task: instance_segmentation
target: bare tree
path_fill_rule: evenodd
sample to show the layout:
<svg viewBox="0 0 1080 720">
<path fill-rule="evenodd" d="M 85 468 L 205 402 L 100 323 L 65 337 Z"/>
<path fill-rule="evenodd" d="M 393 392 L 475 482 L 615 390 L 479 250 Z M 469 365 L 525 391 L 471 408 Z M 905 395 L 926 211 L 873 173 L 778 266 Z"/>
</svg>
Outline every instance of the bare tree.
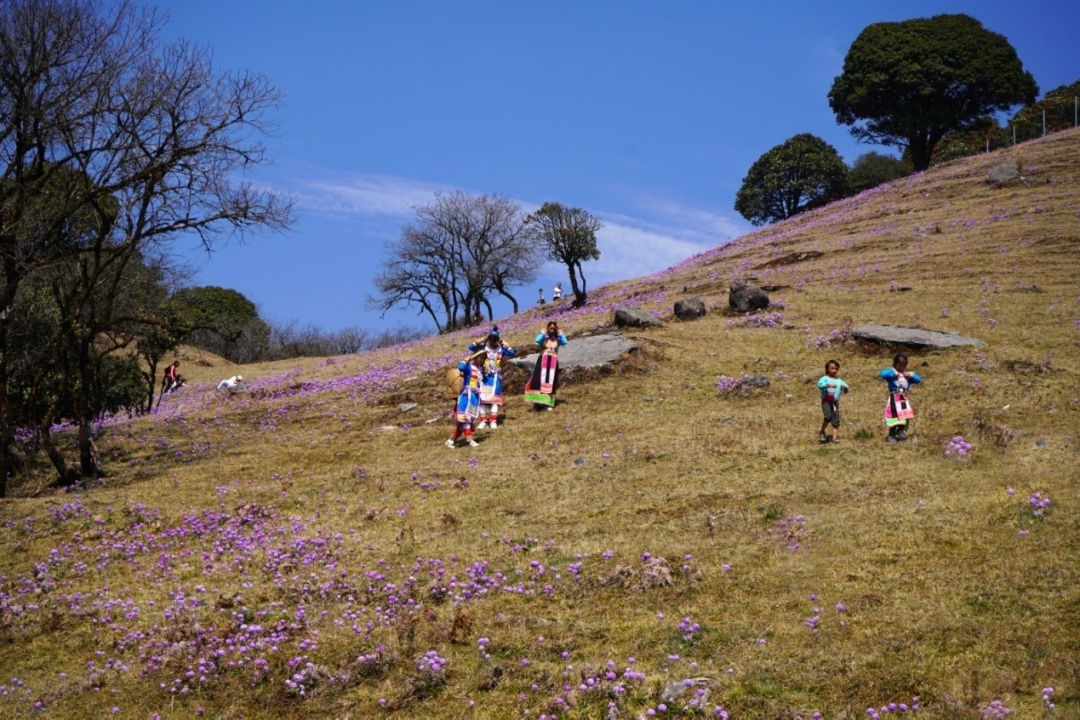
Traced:
<svg viewBox="0 0 1080 720">
<path fill-rule="evenodd" d="M 8 384 L 7 345 L 9 314 L 20 284 L 29 274 L 59 263 L 72 271 L 60 285 L 57 297 L 81 325 L 79 339 L 68 338 L 68 346 L 92 347 L 96 337 L 118 323 L 140 319 L 117 315 L 124 267 L 138 255 L 163 257 L 167 244 L 182 233 L 196 233 L 208 251 L 234 234 L 286 228 L 293 221 L 292 200 L 257 186 L 243 174 L 270 161 L 260 137 L 273 130 L 267 114 L 281 105 L 281 93 L 260 74 L 214 70 L 209 51 L 185 41 L 167 43 L 159 36 L 165 17 L 122 0 L 108 4 L 85 0 L 6 0 L 0 7 L 0 495 L 12 466 L 11 448 L 16 428 Z M 88 440 L 89 417 L 79 417 L 80 435 Z M 83 474 L 94 471 L 83 462 Z"/>
<path fill-rule="evenodd" d="M 396 306 L 411 305 L 419 308 L 418 314 L 428 314 L 441 333 L 471 324 L 479 317 L 492 315 L 491 301 L 492 295 L 500 295 L 511 301 L 515 313 L 519 303 L 510 291 L 514 287 L 533 282 L 542 260 L 535 231 L 525 223 L 520 206 L 510 199 L 496 195 L 476 196 L 456 191 L 448 194 L 437 193 L 433 204 L 414 208 L 417 218 L 402 230 L 401 236 L 387 244 L 382 270 L 375 280 L 377 296 L 368 299 L 367 306 L 384 312 Z"/>
</svg>

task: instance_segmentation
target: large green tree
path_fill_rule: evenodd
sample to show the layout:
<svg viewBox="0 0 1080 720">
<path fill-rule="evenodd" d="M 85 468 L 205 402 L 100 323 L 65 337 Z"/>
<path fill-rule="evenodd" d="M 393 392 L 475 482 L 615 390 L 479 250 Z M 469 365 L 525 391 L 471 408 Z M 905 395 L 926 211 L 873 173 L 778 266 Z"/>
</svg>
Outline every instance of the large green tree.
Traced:
<svg viewBox="0 0 1080 720">
<path fill-rule="evenodd" d="M 872 24 L 861 32 L 848 51 L 841 75 L 835 79 L 828 100 L 840 123 L 851 127 L 851 133 L 862 141 L 902 147 L 908 151 L 916 171 L 929 167 L 934 148 L 946 134 L 959 130 L 979 118 L 1026 103 L 1031 104 L 1039 92 L 1033 76 L 1025 70 L 1014 49 L 1005 37 L 984 28 L 977 19 L 960 14 Z"/>
<path fill-rule="evenodd" d="M 819 207 L 844 196 L 848 169 L 834 147 L 812 134 L 804 133 L 795 136 L 765 153 L 751 166 L 736 197 L 735 209 L 755 226 L 787 218 L 805 210 Z"/>
</svg>

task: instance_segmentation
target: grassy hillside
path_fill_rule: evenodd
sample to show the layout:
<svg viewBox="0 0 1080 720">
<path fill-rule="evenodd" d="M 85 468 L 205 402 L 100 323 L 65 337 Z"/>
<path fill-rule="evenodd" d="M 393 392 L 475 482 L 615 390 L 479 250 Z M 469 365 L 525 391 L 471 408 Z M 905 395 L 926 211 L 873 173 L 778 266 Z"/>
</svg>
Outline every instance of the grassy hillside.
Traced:
<svg viewBox="0 0 1080 720">
<path fill-rule="evenodd" d="M 236 368 L 189 367 L 199 385 L 168 399 L 153 418 L 106 423 L 99 438 L 111 475 L 95 486 L 57 495 L 32 482 L 0 505 L 0 714 L 6 717 L 243 717 L 624 718 L 672 715 L 745 718 L 852 718 L 889 714 L 889 703 L 925 718 L 996 718 L 993 702 L 1012 710 L 1011 718 L 1080 718 L 1080 443 L 1080 133 L 1071 130 L 1010 150 L 953 163 L 755 232 L 656 275 L 605 286 L 581 312 L 553 305 L 499 322 L 505 339 L 525 348 L 548 316 L 578 335 L 611 322 L 613 307 L 633 302 L 668 319 L 665 327 L 631 334 L 642 348 L 615 370 L 578 375 L 564 385 L 556 412 L 532 413 L 512 397 L 505 422 L 474 450 L 443 447 L 451 428 L 443 369 L 462 355 L 469 333 L 433 338 L 357 356 L 241 368 L 253 387 L 246 397 L 222 398 L 208 388 Z M 925 379 L 911 394 L 918 416 L 908 442 L 886 445 L 881 420 L 891 350 L 855 343 L 847 330 L 865 320 L 960 332 L 987 341 L 984 349 L 912 353 L 911 367 Z M 843 400 L 842 443 L 820 446 L 817 381 L 826 359 L 837 358 L 853 392 Z M 741 274 L 773 287 L 774 308 L 748 319 L 725 312 L 727 283 Z M 714 309 L 700 321 L 680 324 L 669 315 L 673 301 L 696 293 Z M 1003 161 L 1020 162 L 1026 182 L 993 189 L 984 181 L 989 168 Z M 719 379 L 766 374 L 772 385 L 747 394 L 718 392 Z M 690 680 L 686 695 L 665 701 L 664 686 Z M 945 452 L 957 435 L 974 446 L 964 457 Z M 404 400 L 420 407 L 399 415 Z"/>
</svg>

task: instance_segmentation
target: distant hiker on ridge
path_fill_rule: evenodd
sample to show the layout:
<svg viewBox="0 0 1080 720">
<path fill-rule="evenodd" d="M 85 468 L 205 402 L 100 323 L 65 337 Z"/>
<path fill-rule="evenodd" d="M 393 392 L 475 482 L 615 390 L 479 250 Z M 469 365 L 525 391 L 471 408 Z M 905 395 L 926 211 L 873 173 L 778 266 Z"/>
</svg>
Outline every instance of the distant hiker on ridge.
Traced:
<svg viewBox="0 0 1080 720">
<path fill-rule="evenodd" d="M 502 387 L 501 367 L 503 358 L 514 357 L 514 349 L 502 342 L 496 325 L 487 336 L 485 341 L 470 344 L 468 350 L 484 354 L 481 370 L 479 422 L 476 428 L 482 430 L 488 427 L 490 417 L 490 429 L 498 429 L 498 412 L 504 401 Z"/>
<path fill-rule="evenodd" d="M 568 341 L 554 320 L 547 324 L 545 331 L 538 334 L 535 342 L 541 345 L 541 352 L 525 390 L 525 400 L 533 404 L 536 409 L 554 410 L 558 378 L 558 363 L 557 356 L 559 347 L 566 345 Z"/>
<path fill-rule="evenodd" d="M 907 392 L 910 384 L 921 384 L 921 377 L 916 373 L 906 371 L 908 359 L 906 353 L 898 353 L 894 358 L 893 366 L 880 372 L 881 378 L 887 381 L 888 385 L 889 396 L 885 411 L 885 423 L 889 427 L 888 442 L 904 441 L 908 438 L 906 432 L 910 419 L 914 419 L 914 412 L 907 398 Z"/>
<path fill-rule="evenodd" d="M 560 283 L 556 283 L 555 287 L 553 291 L 553 301 L 557 301 L 562 299 L 563 295 L 563 291 Z"/>
<path fill-rule="evenodd" d="M 840 363 L 835 360 L 829 360 L 825 367 L 825 374 L 818 382 L 818 387 L 821 392 L 822 409 L 824 417 L 819 434 L 819 442 L 824 443 L 830 442 L 839 443 L 838 430 L 840 423 L 840 414 L 838 405 L 841 394 L 849 392 L 850 388 L 844 381 L 838 378 Z M 830 440 L 825 431 L 831 423 L 833 428 Z"/>
<path fill-rule="evenodd" d="M 540 307 L 546 303 L 544 296 L 544 292 L 542 288 L 539 288 L 539 297 L 536 304 Z"/>
</svg>

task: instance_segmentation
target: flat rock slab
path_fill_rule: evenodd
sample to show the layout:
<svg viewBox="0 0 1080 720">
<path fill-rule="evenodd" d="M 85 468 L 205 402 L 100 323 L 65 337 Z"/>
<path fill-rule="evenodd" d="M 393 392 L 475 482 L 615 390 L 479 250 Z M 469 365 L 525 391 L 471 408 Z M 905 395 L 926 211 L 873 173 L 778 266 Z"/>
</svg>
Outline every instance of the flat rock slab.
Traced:
<svg viewBox="0 0 1080 720">
<path fill-rule="evenodd" d="M 620 333 L 605 333 L 607 334 L 571 339 L 568 344 L 559 350 L 558 363 L 560 368 L 566 369 L 575 367 L 588 368 L 605 366 L 618 361 L 623 354 L 637 351 L 637 345 Z M 539 352 L 524 357 L 512 359 L 510 363 L 531 373 L 539 356 Z"/>
<path fill-rule="evenodd" d="M 916 347 L 924 347 L 943 348 L 967 346 L 983 347 L 987 344 L 980 340 L 963 336 L 956 333 L 947 333 L 914 328 L 875 324 L 853 328 L 851 332 L 852 336 L 858 339 L 881 343 L 901 344 Z"/>
</svg>

